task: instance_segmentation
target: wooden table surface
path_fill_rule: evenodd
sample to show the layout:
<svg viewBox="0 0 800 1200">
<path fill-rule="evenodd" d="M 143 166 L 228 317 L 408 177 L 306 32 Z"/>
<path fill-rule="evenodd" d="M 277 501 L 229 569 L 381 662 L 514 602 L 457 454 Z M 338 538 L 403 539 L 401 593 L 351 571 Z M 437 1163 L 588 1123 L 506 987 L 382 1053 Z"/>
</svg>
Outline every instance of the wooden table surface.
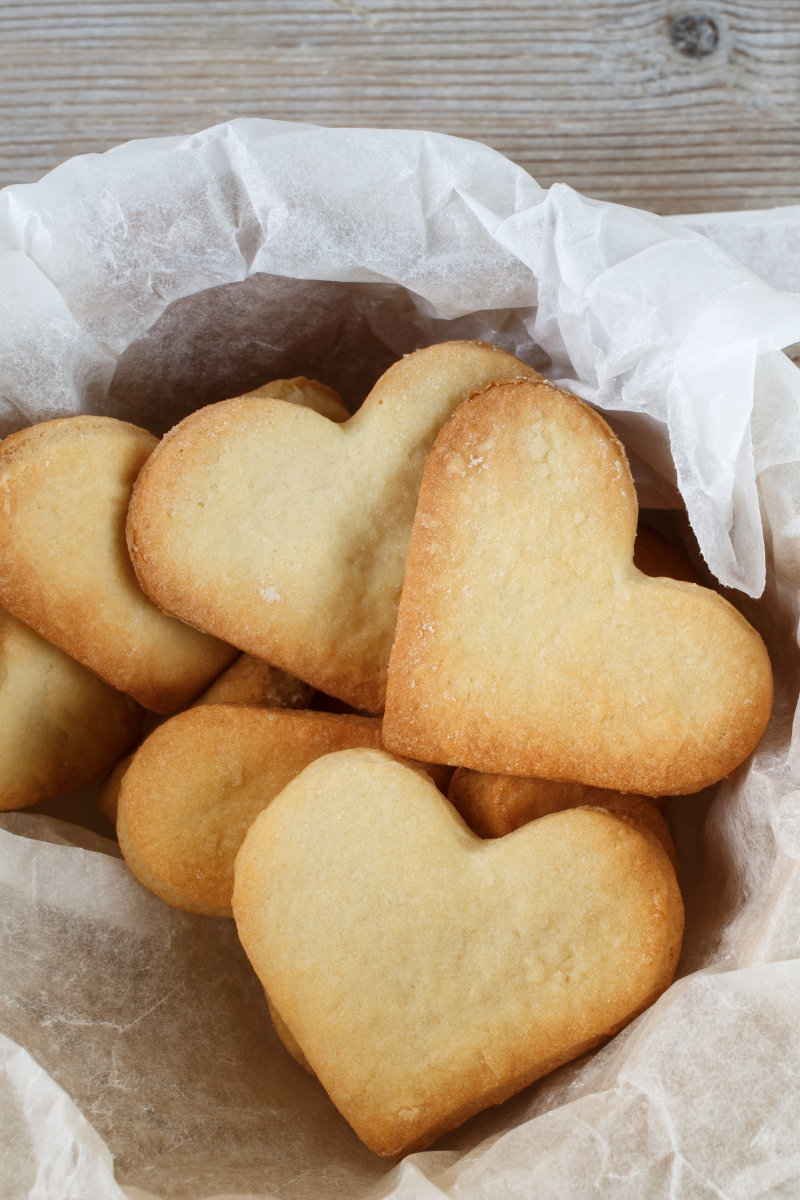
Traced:
<svg viewBox="0 0 800 1200">
<path fill-rule="evenodd" d="M 0 184 L 33 181 L 64 159 L 138 137 L 190 133 L 236 116 L 261 116 L 331 125 L 429 128 L 488 143 L 522 165 L 544 186 L 561 179 L 587 194 L 668 213 L 767 207 L 800 202 L 800 2 L 796 0 L 740 0 L 680 6 L 661 0 L 207 0 L 82 0 L 0 2 Z M 706 18 L 698 23 L 673 25 L 689 12 Z"/>
</svg>

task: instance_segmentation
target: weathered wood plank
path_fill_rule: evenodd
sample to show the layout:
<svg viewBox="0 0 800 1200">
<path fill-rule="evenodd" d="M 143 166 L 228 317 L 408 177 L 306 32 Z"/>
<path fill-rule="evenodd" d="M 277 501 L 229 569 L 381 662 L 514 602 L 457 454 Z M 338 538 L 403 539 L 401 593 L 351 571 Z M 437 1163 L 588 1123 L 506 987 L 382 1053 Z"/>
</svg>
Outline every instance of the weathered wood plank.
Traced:
<svg viewBox="0 0 800 1200">
<path fill-rule="evenodd" d="M 496 0 L 158 0 L 46 3 L 0 3 L 0 183 L 32 180 L 73 154 L 102 150 L 127 138 L 187 133 L 235 116 L 251 115 L 332 125 L 428 128 L 486 142 L 525 167 L 545 186 L 559 178 L 589 194 L 667 212 L 763 207 L 800 201 L 800 5 L 794 0 L 728 0 L 707 6 L 721 34 L 717 51 L 703 59 L 687 59 L 669 41 L 670 18 L 686 10 L 659 0 Z"/>
</svg>

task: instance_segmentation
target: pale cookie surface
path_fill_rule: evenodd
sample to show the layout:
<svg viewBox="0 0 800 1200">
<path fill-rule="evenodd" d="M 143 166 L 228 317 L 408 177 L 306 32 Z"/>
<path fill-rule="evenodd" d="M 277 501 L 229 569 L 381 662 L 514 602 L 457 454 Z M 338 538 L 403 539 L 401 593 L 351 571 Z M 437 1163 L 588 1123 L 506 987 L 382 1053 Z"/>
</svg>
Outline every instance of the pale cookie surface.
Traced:
<svg viewBox="0 0 800 1200">
<path fill-rule="evenodd" d="M 441 433 L 428 460 L 419 499 L 389 675 L 383 743 L 394 753 L 492 772 L 570 781 L 653 796 L 695 792 L 729 774 L 754 749 L 768 721 L 772 702 L 772 672 L 762 639 L 733 607 L 715 593 L 685 582 L 647 578 L 631 564 L 637 516 L 635 491 L 623 449 L 604 421 L 585 404 L 547 384 L 521 382 L 493 386 L 465 403 Z"/>
<path fill-rule="evenodd" d="M 379 752 L 361 749 L 321 758 L 295 779 L 253 824 L 237 857 L 234 909 L 240 939 L 267 993 L 335 1104 L 372 1151 L 395 1157 L 421 1148 L 474 1113 L 500 1101 L 623 1027 L 670 984 L 680 948 L 684 912 L 673 869 L 657 838 L 599 809 L 574 809 L 535 821 L 500 840 L 478 839 L 423 774 Z"/>
<path fill-rule="evenodd" d="M 41 635 L 122 692 L 130 694 L 145 707 L 165 714 L 184 707 L 234 658 L 236 650 L 161 613 L 139 588 L 126 548 L 124 521 L 135 478 L 158 443 L 148 432 L 110 417 L 81 416 L 45 422 L 11 435 L 0 444 L 0 603 Z"/>
<path fill-rule="evenodd" d="M 356 415 L 338 425 L 301 406 L 268 399 L 237 399 L 210 406 L 188 417 L 164 438 L 137 482 L 128 518 L 128 545 L 142 588 L 163 610 L 288 671 L 322 691 L 370 713 L 383 710 L 386 674 L 417 496 L 426 456 L 438 431 L 464 397 L 494 380 L 539 375 L 500 349 L 481 343 L 455 341 L 420 350 L 398 362 L 380 379 Z"/>
<path fill-rule="evenodd" d="M 134 744 L 140 733 L 144 712 L 130 697 L 120 693 L 9 614 L 0 610 L 0 810 L 16 809 L 67 793 L 94 780 Z"/>
<path fill-rule="evenodd" d="M 674 843 L 665 820 L 649 798 L 584 785 L 473 771 L 467 768 L 458 768 L 453 775 L 446 796 L 473 832 L 483 838 L 503 837 L 530 821 L 574 807 L 598 807 L 642 825 L 659 839 L 677 872 L 678 864 Z"/>
<path fill-rule="evenodd" d="M 381 724 L 379 719 L 314 712 L 221 705 L 196 707 L 178 715 L 153 731 L 136 753 L 121 783 L 117 814 L 117 831 L 121 849 L 132 871 L 142 883 L 172 906 L 207 915 L 231 916 L 234 859 L 250 824 L 291 779 L 318 757 L 347 747 L 381 747 Z"/>
<path fill-rule="evenodd" d="M 312 409 L 328 419 L 338 423 L 348 420 L 351 415 L 336 391 L 316 381 L 301 376 L 290 379 L 275 380 L 234 399 L 277 399 L 307 407 Z"/>
</svg>

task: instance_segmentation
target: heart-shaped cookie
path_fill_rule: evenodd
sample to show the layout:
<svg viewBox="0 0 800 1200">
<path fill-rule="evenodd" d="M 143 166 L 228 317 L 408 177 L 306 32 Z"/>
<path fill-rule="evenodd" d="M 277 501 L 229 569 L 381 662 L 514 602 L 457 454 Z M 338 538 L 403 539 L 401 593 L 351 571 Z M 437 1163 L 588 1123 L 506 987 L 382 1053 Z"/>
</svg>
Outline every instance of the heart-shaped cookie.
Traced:
<svg viewBox="0 0 800 1200">
<path fill-rule="evenodd" d="M 689 583 L 645 576 L 631 563 L 637 517 L 636 494 L 622 446 L 600 416 L 583 403 L 545 383 L 499 384 L 465 402 L 441 433 L 428 459 L 419 499 L 389 674 L 383 744 L 394 753 L 492 772 L 577 782 L 654 796 L 695 792 L 728 774 L 753 750 L 769 718 L 772 700 L 772 672 L 762 639 L 733 607 L 714 592 Z"/>
<path fill-rule="evenodd" d="M 393 1157 L 421 1148 L 480 1109 L 501 1101 L 624 1026 L 669 986 L 677 962 L 683 925 L 682 903 L 672 867 L 657 838 L 599 809 L 576 809 L 542 818 L 497 841 L 480 841 L 423 774 L 379 751 L 349 750 L 319 759 L 288 785 L 252 825 L 237 858 L 233 908 L 242 943 L 270 999 L 335 1104 L 372 1151 Z"/>
<path fill-rule="evenodd" d="M 13 434 L 0 443 L 0 603 L 41 635 L 117 689 L 133 696 L 144 707 L 166 714 L 185 707 L 235 656 L 236 650 L 165 615 L 140 590 L 128 554 L 124 535 L 127 509 L 135 478 L 158 442 L 147 431 L 113 418 L 84 415 L 41 423 Z"/>
<path fill-rule="evenodd" d="M 508 353 L 479 342 L 452 342 L 420 350 L 396 363 L 379 381 L 356 415 L 339 425 L 308 409 L 272 399 L 242 397 L 204 408 L 183 421 L 163 439 L 138 480 L 128 516 L 128 543 L 143 590 L 166 612 L 278 666 L 362 711 L 382 711 L 387 667 L 420 479 L 434 436 L 464 398 L 496 379 L 539 376 Z"/>
</svg>

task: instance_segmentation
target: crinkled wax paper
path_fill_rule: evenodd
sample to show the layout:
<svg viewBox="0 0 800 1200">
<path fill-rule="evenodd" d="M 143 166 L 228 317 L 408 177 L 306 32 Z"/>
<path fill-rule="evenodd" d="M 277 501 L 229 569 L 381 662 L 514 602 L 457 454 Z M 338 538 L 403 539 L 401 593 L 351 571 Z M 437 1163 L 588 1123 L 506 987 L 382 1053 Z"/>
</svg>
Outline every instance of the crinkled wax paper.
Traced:
<svg viewBox="0 0 800 1200">
<path fill-rule="evenodd" d="M 656 510 L 705 572 L 764 634 L 776 671 L 774 718 L 753 758 L 714 790 L 670 801 L 688 924 L 677 981 L 655 1006 L 609 1043 L 396 1165 L 367 1152 L 311 1077 L 282 1050 L 231 921 L 190 916 L 167 907 L 133 880 L 114 843 L 73 824 L 31 812 L 0 814 L 0 1191 L 4 1197 L 194 1200 L 234 1195 L 268 1200 L 602 1198 L 790 1197 L 800 1193 L 800 735 L 794 728 L 800 670 L 800 372 L 780 349 L 800 341 L 800 297 L 775 290 L 800 280 L 799 214 L 794 210 L 668 220 L 584 198 L 563 184 L 543 192 L 527 174 L 484 146 L 429 133 L 315 128 L 244 119 L 190 137 L 138 142 L 66 163 L 37 184 L 11 187 L 0 194 L 0 432 L 53 416 L 84 411 L 116 414 L 160 433 L 189 411 L 282 375 L 307 374 L 337 387 L 355 408 L 380 372 L 403 352 L 452 337 L 481 337 L 502 345 L 601 408 L 627 446 L 643 506 Z"/>
</svg>

